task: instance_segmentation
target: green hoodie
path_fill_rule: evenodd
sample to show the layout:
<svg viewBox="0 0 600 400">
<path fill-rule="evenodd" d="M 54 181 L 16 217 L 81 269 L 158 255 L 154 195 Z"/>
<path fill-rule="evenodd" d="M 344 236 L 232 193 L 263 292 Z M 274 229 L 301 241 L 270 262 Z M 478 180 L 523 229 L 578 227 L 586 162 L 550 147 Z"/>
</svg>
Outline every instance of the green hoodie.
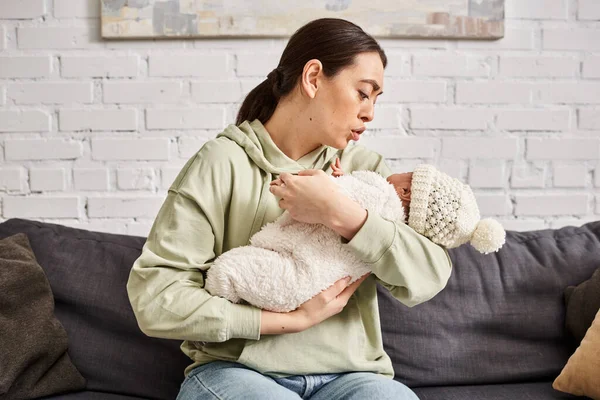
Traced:
<svg viewBox="0 0 600 400">
<path fill-rule="evenodd" d="M 397 224 L 370 213 L 363 226 L 346 245 L 371 267 L 373 272 L 354 293 L 342 312 L 302 332 L 260 336 L 260 309 L 212 296 L 203 289 L 205 272 L 217 256 L 230 249 L 248 244 L 250 237 L 264 225 L 276 219 L 282 212 L 275 197 L 269 190 L 269 183 L 283 172 L 296 173 L 305 169 L 321 169 L 331 174 L 330 164 L 339 156 L 344 171 L 373 170 L 387 178 L 391 172 L 380 155 L 359 145 L 349 146 L 343 150 L 322 146 L 295 162 L 279 150 L 259 120 L 231 125 L 215 138 L 207 142 L 184 166 L 172 184 L 154 222 L 140 256 L 132 267 L 127 285 L 129 299 L 141 330 L 148 336 L 184 340 L 180 349 L 195 362 L 184 369 L 185 376 L 196 366 L 215 360 L 237 361 L 267 375 L 278 377 L 300 374 L 314 374 L 356 371 L 370 371 L 392 378 L 394 373 L 390 359 L 383 349 L 376 292 L 376 281 L 387 288 L 395 298 L 409 307 L 429 300 L 445 287 L 453 266 L 446 250 L 402 224 Z"/>
</svg>

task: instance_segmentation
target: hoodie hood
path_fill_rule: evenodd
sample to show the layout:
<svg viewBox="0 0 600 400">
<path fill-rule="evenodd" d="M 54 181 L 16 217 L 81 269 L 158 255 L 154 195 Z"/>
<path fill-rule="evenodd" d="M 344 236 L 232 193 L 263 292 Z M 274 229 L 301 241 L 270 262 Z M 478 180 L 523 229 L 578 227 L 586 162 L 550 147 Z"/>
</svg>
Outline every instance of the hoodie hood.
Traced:
<svg viewBox="0 0 600 400">
<path fill-rule="evenodd" d="M 221 133 L 217 137 L 224 136 L 234 141 L 240 146 L 259 168 L 272 175 L 279 175 L 284 172 L 289 173 L 297 173 L 302 170 L 309 169 L 316 169 L 325 170 L 335 158 L 338 152 L 337 149 L 323 145 L 302 157 L 298 160 L 293 160 L 283 153 L 276 145 L 262 123 L 257 119 L 251 122 L 246 121 L 238 126 L 231 124 Z"/>
</svg>

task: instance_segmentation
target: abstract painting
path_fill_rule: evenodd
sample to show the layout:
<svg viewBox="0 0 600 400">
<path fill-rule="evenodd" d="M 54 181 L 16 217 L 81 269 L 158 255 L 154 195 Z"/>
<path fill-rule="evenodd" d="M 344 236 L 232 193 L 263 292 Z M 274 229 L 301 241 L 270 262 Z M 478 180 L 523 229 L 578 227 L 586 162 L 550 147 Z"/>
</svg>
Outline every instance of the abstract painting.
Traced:
<svg viewBox="0 0 600 400">
<path fill-rule="evenodd" d="M 343 18 L 356 23 L 373 36 L 383 38 L 431 38 L 498 39 L 504 36 L 504 0 L 282 0 L 101 0 L 102 14 L 102 34 L 103 38 L 240 37 L 287 37 L 308 21 L 323 17 Z"/>
</svg>

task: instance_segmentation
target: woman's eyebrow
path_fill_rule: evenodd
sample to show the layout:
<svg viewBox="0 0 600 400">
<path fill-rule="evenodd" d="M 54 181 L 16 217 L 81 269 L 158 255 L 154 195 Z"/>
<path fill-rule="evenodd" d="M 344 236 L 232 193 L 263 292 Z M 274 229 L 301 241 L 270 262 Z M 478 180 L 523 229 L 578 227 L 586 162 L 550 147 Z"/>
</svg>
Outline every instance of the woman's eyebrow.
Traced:
<svg viewBox="0 0 600 400">
<path fill-rule="evenodd" d="M 363 82 L 371 84 L 373 86 L 373 90 L 376 91 L 380 90 L 380 87 L 376 80 L 369 79 L 363 79 L 359 82 Z M 384 93 L 382 92 L 378 94 L 378 96 Z"/>
</svg>

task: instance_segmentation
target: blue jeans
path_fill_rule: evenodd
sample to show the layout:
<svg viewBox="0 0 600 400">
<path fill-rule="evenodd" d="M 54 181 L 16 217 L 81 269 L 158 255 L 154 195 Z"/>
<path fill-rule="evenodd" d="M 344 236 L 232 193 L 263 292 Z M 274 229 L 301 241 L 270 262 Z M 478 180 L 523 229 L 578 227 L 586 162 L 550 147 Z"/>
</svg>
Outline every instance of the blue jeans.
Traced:
<svg viewBox="0 0 600 400">
<path fill-rule="evenodd" d="M 340 399 L 419 400 L 415 393 L 402 383 L 374 373 L 360 372 L 318 375 L 297 375 L 284 378 L 271 378 L 236 362 L 216 361 L 196 367 L 190 372 L 181 385 L 177 400 L 198 400 L 213 399 L 234 400 L 240 399 L 247 400 L 288 400 L 292 399 L 331 400 Z"/>
</svg>

